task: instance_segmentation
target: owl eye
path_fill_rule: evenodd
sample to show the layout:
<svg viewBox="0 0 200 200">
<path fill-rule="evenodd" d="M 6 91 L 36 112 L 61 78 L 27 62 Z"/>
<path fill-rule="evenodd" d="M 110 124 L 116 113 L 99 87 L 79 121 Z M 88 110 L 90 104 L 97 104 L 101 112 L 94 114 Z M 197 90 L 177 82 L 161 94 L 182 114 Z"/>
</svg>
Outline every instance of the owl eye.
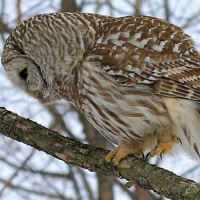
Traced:
<svg viewBox="0 0 200 200">
<path fill-rule="evenodd" d="M 26 80 L 28 76 L 27 68 L 24 68 L 19 74 L 20 77 L 24 80 Z"/>
</svg>

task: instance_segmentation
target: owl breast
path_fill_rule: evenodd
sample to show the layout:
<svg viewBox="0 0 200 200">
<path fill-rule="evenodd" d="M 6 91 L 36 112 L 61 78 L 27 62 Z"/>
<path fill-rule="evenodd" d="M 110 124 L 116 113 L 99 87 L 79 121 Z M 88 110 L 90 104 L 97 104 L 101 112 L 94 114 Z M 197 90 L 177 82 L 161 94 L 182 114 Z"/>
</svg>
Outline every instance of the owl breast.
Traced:
<svg viewBox="0 0 200 200">
<path fill-rule="evenodd" d="M 153 95 L 150 88 L 145 85 L 138 85 L 130 88 L 121 86 L 114 84 L 114 80 L 97 67 L 94 71 L 94 66 L 85 62 L 79 76 L 80 80 L 79 89 L 81 91 L 80 96 L 80 108 L 92 125 L 108 139 L 114 143 L 119 144 L 124 141 L 137 140 L 148 134 L 153 134 L 159 130 L 159 131 L 169 125 L 170 119 L 163 100 L 157 96 Z M 92 66 L 93 70 L 90 69 Z"/>
</svg>

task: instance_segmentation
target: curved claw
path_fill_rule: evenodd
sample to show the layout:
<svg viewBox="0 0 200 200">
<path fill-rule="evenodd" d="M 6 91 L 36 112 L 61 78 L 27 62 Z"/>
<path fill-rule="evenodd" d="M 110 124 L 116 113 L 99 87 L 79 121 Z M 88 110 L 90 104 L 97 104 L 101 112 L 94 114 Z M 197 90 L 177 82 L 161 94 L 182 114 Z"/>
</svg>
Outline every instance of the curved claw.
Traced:
<svg viewBox="0 0 200 200">
<path fill-rule="evenodd" d="M 112 171 L 114 171 L 116 167 L 114 160 L 112 160 L 110 164 L 110 167 Z"/>
<path fill-rule="evenodd" d="M 178 141 L 181 143 L 182 146 L 183 144 L 180 138 L 178 137 L 177 136 Z"/>
<path fill-rule="evenodd" d="M 142 159 L 145 160 L 146 160 L 146 158 L 143 152 L 142 153 Z"/>
<path fill-rule="evenodd" d="M 160 153 L 160 158 L 162 161 L 162 155 L 164 154 Z"/>
<path fill-rule="evenodd" d="M 163 153 L 161 154 L 166 154 L 172 149 L 172 145 L 162 145 L 158 144 L 151 152 L 150 150 L 150 157 L 153 157 L 158 154 Z"/>
<path fill-rule="evenodd" d="M 149 151 L 146 155 L 145 159 L 146 161 L 149 157 L 150 156 L 150 152 Z"/>
</svg>

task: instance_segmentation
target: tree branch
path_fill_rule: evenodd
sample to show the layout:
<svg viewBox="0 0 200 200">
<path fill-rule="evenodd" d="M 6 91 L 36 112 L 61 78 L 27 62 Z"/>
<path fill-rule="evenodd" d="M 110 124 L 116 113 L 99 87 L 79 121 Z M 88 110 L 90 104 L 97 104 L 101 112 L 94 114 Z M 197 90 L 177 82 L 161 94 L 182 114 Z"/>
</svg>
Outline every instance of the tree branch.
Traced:
<svg viewBox="0 0 200 200">
<path fill-rule="evenodd" d="M 124 159 L 119 165 L 117 169 L 112 169 L 104 163 L 104 159 L 108 151 L 100 148 L 96 148 L 87 144 L 83 144 L 71 138 L 65 137 L 54 131 L 52 131 L 28 119 L 19 116 L 9 111 L 4 108 L 0 107 L 0 132 L 6 136 L 23 143 L 31 146 L 41 151 L 43 151 L 69 164 L 77 165 L 90 171 L 102 173 L 107 176 L 113 176 L 130 181 L 126 186 L 131 186 L 136 183 L 145 189 L 153 190 L 157 193 L 171 199 L 180 200 L 195 200 L 200 199 L 200 185 L 190 180 L 178 176 L 168 171 L 150 164 L 140 159 L 133 156 Z"/>
</svg>

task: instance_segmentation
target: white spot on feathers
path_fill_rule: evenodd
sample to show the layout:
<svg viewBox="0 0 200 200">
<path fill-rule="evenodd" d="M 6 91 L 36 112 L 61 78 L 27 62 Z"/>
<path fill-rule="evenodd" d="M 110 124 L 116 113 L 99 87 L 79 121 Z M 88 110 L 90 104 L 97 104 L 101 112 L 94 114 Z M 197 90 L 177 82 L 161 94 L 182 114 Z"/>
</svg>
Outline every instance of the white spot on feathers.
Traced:
<svg viewBox="0 0 200 200">
<path fill-rule="evenodd" d="M 121 46 L 125 43 L 125 41 L 119 40 L 111 40 L 110 42 L 114 44 L 114 45 Z M 106 44 L 108 43 L 103 43 Z"/>
<path fill-rule="evenodd" d="M 152 48 L 157 51 L 160 52 L 163 50 L 163 46 L 165 45 L 161 44 L 163 45 L 153 45 Z"/>
<path fill-rule="evenodd" d="M 122 48 L 125 52 L 127 50 L 126 46 L 123 46 Z"/>
<path fill-rule="evenodd" d="M 110 40 L 115 40 L 119 38 L 119 36 L 120 32 L 112 34 L 111 34 L 106 37 L 107 40 L 112 39 Z"/>
<path fill-rule="evenodd" d="M 147 38 L 149 39 L 143 39 L 141 42 L 142 45 L 146 45 L 147 43 L 151 38 Z"/>
<path fill-rule="evenodd" d="M 141 82 L 147 84 L 148 84 L 152 83 L 150 81 L 145 79 L 145 80 Z"/>
<path fill-rule="evenodd" d="M 154 69 L 153 72 L 156 73 L 161 73 L 156 69 Z"/>
<path fill-rule="evenodd" d="M 177 33 L 173 33 L 170 38 L 173 39 L 174 39 L 174 35 Z"/>
<path fill-rule="evenodd" d="M 133 39 L 129 40 L 130 43 L 139 48 L 144 48 L 144 44 L 142 44 L 142 43 L 135 40 L 136 39 Z"/>
<path fill-rule="evenodd" d="M 112 70 L 111 70 L 107 72 L 109 75 L 115 75 L 115 72 Z"/>
<path fill-rule="evenodd" d="M 177 44 L 176 43 L 173 49 L 173 53 L 174 52 L 180 53 L 179 49 L 178 51 L 180 43 Z"/>
<path fill-rule="evenodd" d="M 135 55 L 133 56 L 134 60 L 139 60 L 139 55 Z"/>
<path fill-rule="evenodd" d="M 107 72 L 109 75 L 123 75 L 123 71 L 121 70 L 116 71 L 112 70 L 111 70 Z"/>
<path fill-rule="evenodd" d="M 128 75 L 133 78 L 135 75 L 135 73 L 129 73 Z"/>
<path fill-rule="evenodd" d="M 155 77 L 151 76 L 147 79 L 152 80 L 156 80 Z"/>
<path fill-rule="evenodd" d="M 115 53 L 114 58 L 119 59 L 120 57 L 120 55 L 119 54 L 116 54 Z"/>
<path fill-rule="evenodd" d="M 137 39 L 141 38 L 141 33 L 134 33 L 136 34 L 132 37 Z"/>
<path fill-rule="evenodd" d="M 124 38 L 129 38 L 130 36 L 129 32 L 121 32 L 121 36 L 126 37 Z"/>
<path fill-rule="evenodd" d="M 102 68 L 105 70 L 109 70 L 110 68 L 110 66 L 106 66 Z"/>
<path fill-rule="evenodd" d="M 137 68 L 133 70 L 136 74 L 140 75 L 141 73 L 141 71 Z"/>
<path fill-rule="evenodd" d="M 191 98 L 193 95 L 194 91 L 190 89 L 187 91 L 189 92 L 187 96 L 185 97 L 187 98 L 191 99 Z"/>
<path fill-rule="evenodd" d="M 148 56 L 143 60 L 146 62 L 150 62 L 150 57 Z"/>
<path fill-rule="evenodd" d="M 161 69 L 161 72 L 167 72 L 167 70 L 163 69 Z"/>
<path fill-rule="evenodd" d="M 125 68 L 126 70 L 131 71 L 132 71 L 132 65 L 127 65 Z"/>
</svg>

